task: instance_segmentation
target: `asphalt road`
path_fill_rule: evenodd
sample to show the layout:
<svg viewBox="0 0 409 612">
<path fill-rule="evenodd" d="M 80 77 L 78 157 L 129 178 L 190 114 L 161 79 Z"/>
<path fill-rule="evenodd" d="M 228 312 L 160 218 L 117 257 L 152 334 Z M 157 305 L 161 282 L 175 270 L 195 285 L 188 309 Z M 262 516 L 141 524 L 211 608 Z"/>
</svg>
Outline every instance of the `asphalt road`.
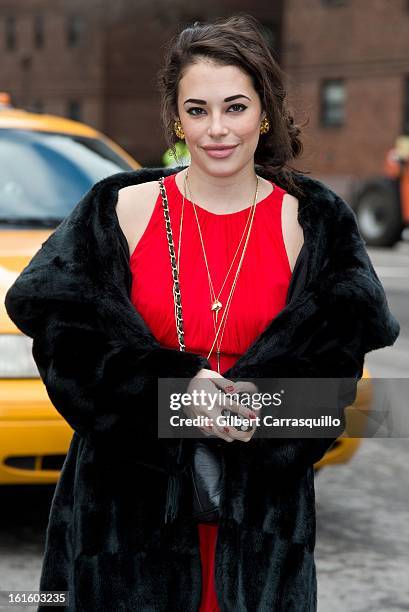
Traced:
<svg viewBox="0 0 409 612">
<path fill-rule="evenodd" d="M 322 469 L 316 479 L 317 521 L 317 537 L 316 554 L 318 585 L 318 612 L 394 612 L 409 611 L 409 475 L 408 466 L 409 437 L 364 439 L 357 453 L 349 464 Z M 390 309 L 401 324 L 401 334 L 394 346 L 367 354 L 365 363 L 372 376 L 386 379 L 409 378 L 409 242 L 402 242 L 394 249 L 368 249 L 372 261 L 386 291 Z M 398 414 L 405 419 L 406 431 L 409 420 L 407 386 L 391 380 L 394 417 Z"/>
<path fill-rule="evenodd" d="M 349 464 L 323 469 L 316 478 L 317 526 L 316 558 L 318 585 L 318 612 L 400 612 L 409 609 L 409 483 L 408 459 L 409 438 L 376 438 L 363 440 L 357 453 Z M 16 489 L 4 488 L 0 489 L 0 589 L 37 589 L 49 506 L 53 491 L 52 487 L 20 487 Z M 401 336 L 393 347 L 367 354 L 366 365 L 373 376 L 385 378 L 409 378 L 409 242 L 401 243 L 393 250 L 369 249 L 370 256 L 386 290 L 391 309 L 401 324 Z M 408 396 L 397 388 L 394 400 L 397 406 L 406 409 Z M 29 610 L 34 608 L 13 608 L 9 610 Z"/>
</svg>

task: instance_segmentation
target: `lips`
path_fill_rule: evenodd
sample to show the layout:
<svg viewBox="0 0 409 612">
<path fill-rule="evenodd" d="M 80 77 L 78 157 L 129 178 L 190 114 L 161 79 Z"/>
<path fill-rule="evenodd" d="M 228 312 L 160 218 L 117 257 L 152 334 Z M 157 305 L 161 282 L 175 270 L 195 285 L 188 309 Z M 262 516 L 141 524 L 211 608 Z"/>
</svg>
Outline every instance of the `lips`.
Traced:
<svg viewBox="0 0 409 612">
<path fill-rule="evenodd" d="M 238 145 L 210 145 L 202 147 L 206 150 L 219 150 L 230 149 L 235 147 Z"/>
<path fill-rule="evenodd" d="M 215 145 L 216 146 L 204 147 L 203 148 L 210 157 L 217 158 L 225 158 L 231 155 L 234 150 L 238 145 L 225 145 L 221 146 Z"/>
</svg>

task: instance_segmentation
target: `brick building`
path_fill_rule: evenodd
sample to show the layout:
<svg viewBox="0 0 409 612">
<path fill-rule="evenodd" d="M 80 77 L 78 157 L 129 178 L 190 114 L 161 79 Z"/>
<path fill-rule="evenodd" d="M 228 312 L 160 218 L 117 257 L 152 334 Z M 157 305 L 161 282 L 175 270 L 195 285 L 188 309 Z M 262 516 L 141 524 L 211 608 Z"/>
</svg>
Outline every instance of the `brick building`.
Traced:
<svg viewBox="0 0 409 612">
<path fill-rule="evenodd" d="M 12 0 L 0 0 L 0 90 L 9 92 L 15 105 L 31 110 L 82 119 L 97 127 L 103 127 L 104 57 L 103 31 L 99 24 L 99 0 L 86 0 L 86 11 L 77 0 L 27 0 L 17 3 Z"/>
<path fill-rule="evenodd" d="M 255 0 L 251 4 L 246 0 L 208 0 L 205 5 L 197 0 L 187 3 L 183 0 L 117 0 L 113 3 L 106 0 L 28 0 L 18 4 L 13 0 L 0 0 L 0 91 L 10 91 L 15 105 L 30 109 L 79 119 L 99 129 L 118 142 L 142 163 L 148 165 L 157 165 L 166 146 L 159 121 L 159 102 L 155 79 L 162 60 L 162 48 L 166 41 L 184 25 L 197 20 L 203 21 L 250 9 L 263 24 L 267 37 L 278 56 L 280 44 L 282 1 Z"/>
<path fill-rule="evenodd" d="M 305 129 L 305 154 L 299 167 L 311 169 L 314 175 L 321 177 L 342 193 L 347 194 L 353 180 L 381 174 L 385 153 L 394 143 L 396 137 L 403 132 L 409 133 L 409 0 L 286 0 L 285 4 L 282 61 L 287 74 L 292 103 L 297 110 L 297 120 L 309 119 L 309 124 Z"/>
<path fill-rule="evenodd" d="M 206 2 L 177 0 L 117 0 L 113 3 L 106 0 L 33 0 L 0 0 L 0 91 L 10 91 L 16 106 L 80 119 L 101 130 L 117 141 L 144 164 L 158 164 L 165 146 L 159 121 L 159 102 L 155 84 L 156 73 L 161 63 L 163 45 L 182 26 L 197 19 L 204 20 L 243 11 L 251 12 L 261 21 L 276 55 L 287 73 L 290 97 L 298 121 L 310 120 L 304 131 L 305 155 L 296 165 L 326 180 L 342 193 L 347 193 L 352 180 L 380 173 L 385 152 L 403 130 L 409 131 L 409 0 L 302 0 L 210 0 Z"/>
</svg>

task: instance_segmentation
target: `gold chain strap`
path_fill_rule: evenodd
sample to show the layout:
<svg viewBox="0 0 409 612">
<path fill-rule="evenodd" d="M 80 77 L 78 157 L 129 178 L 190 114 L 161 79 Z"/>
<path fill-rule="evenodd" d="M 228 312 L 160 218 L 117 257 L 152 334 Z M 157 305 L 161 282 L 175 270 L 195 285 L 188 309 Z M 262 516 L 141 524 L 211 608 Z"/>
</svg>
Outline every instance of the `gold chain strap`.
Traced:
<svg viewBox="0 0 409 612">
<path fill-rule="evenodd" d="M 166 190 L 164 184 L 164 177 L 161 177 L 158 181 L 161 195 L 165 221 L 165 225 L 169 251 L 172 271 L 173 283 L 173 292 L 175 312 L 175 317 L 176 327 L 180 349 L 181 351 L 185 351 L 183 321 L 181 299 L 179 280 L 172 232 L 170 219 L 168 202 Z"/>
</svg>

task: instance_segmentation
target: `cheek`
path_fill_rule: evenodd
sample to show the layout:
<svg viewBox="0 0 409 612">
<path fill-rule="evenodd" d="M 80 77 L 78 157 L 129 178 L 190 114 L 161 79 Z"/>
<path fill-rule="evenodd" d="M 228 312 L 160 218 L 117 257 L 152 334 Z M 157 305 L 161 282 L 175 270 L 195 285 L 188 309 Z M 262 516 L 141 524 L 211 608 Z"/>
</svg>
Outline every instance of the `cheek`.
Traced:
<svg viewBox="0 0 409 612">
<path fill-rule="evenodd" d="M 187 123 L 184 129 L 186 138 L 186 140 L 191 142 L 192 144 L 201 138 L 204 130 L 205 130 L 204 125 L 201 126 L 198 121 L 197 123 L 191 122 L 187 122 Z"/>
<path fill-rule="evenodd" d="M 243 117 L 242 121 L 238 122 L 236 131 L 240 134 L 240 136 L 246 139 L 253 139 L 258 137 L 259 131 L 259 124 L 257 118 L 253 116 L 249 116 L 247 117 Z"/>
</svg>

